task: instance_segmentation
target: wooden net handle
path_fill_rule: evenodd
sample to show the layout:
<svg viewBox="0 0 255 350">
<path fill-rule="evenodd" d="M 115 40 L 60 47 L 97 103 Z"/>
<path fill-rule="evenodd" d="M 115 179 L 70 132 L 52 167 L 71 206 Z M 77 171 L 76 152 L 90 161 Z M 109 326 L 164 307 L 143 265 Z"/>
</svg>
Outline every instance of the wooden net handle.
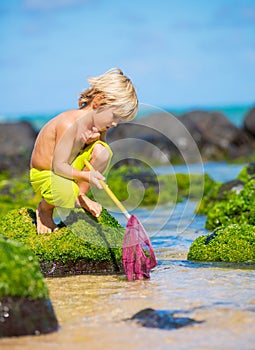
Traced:
<svg viewBox="0 0 255 350">
<path fill-rule="evenodd" d="M 118 199 L 108 186 L 103 180 L 99 180 L 100 183 L 103 188 L 108 195 L 117 206 L 127 219 L 129 219 L 131 215 L 130 215 L 126 209 Z M 95 171 L 95 170 L 91 164 L 87 159 L 84 159 L 84 162 L 87 168 L 91 171 Z"/>
</svg>

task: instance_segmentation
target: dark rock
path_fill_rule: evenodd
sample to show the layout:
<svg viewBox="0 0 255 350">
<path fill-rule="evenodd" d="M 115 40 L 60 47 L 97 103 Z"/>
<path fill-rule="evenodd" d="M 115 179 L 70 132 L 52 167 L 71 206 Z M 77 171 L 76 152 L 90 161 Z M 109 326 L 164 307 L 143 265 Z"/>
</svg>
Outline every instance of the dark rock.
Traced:
<svg viewBox="0 0 255 350">
<path fill-rule="evenodd" d="M 51 303 L 49 299 L 33 299 L 21 297 L 2 297 L 0 300 L 0 337 L 7 337 L 27 335 L 36 335 L 49 333 L 58 330 L 58 323 Z"/>
<path fill-rule="evenodd" d="M 221 185 L 218 192 L 218 196 L 217 200 L 221 200 L 224 196 L 225 191 L 226 192 L 233 191 L 237 194 L 243 189 L 245 184 L 243 181 L 239 180 L 233 180 L 226 182 Z"/>
<path fill-rule="evenodd" d="M 175 316 L 176 312 L 172 312 L 165 310 L 156 310 L 149 308 L 140 311 L 133 316 L 132 316 L 130 320 L 135 321 L 139 324 L 144 327 L 165 329 L 167 330 L 176 329 L 187 326 L 192 325 L 196 323 L 200 323 L 203 321 L 197 321 L 193 319 L 186 317 L 179 317 Z"/>
<path fill-rule="evenodd" d="M 205 245 L 209 244 L 213 239 L 217 237 L 217 233 L 215 232 L 214 232 L 210 234 L 206 237 L 205 241 Z"/>
<path fill-rule="evenodd" d="M 119 274 L 123 275 L 124 273 L 123 265 L 119 263 L 113 258 L 111 261 L 97 261 L 81 259 L 77 261 L 68 261 L 64 263 L 61 261 L 46 261 L 40 262 L 40 267 L 42 272 L 45 277 L 60 277 L 78 275 L 85 275 L 89 274 L 98 275 L 104 275 Z"/>
<path fill-rule="evenodd" d="M 124 159 L 128 160 L 130 157 L 140 159 L 145 159 L 150 162 L 165 164 L 169 164 L 169 162 L 177 158 L 181 161 L 185 160 L 187 163 L 200 162 L 201 160 L 199 151 L 196 144 L 190 134 L 180 121 L 179 119 L 168 113 L 155 113 L 129 123 L 121 123 L 118 127 L 110 129 L 107 134 L 107 140 L 113 149 L 114 156 L 117 161 Z"/>
<path fill-rule="evenodd" d="M 198 110 L 199 111 L 193 111 L 182 115 L 180 119 L 189 131 L 200 149 L 203 160 L 218 160 L 226 158 L 234 159 L 243 156 L 249 156 L 253 150 L 248 135 L 229 121 L 222 113 L 202 111 Z"/>
<path fill-rule="evenodd" d="M 252 162 L 248 164 L 247 167 L 247 174 L 251 177 L 255 176 L 255 162 Z"/>
<path fill-rule="evenodd" d="M 24 122 L 12 123 L 0 123 L 0 154 L 1 160 L 0 167 L 0 171 L 9 171 L 12 173 L 17 173 L 27 170 L 29 167 L 29 162 L 34 143 L 37 135 L 37 133 L 30 123 L 23 121 Z"/>
<path fill-rule="evenodd" d="M 244 119 L 243 123 L 244 125 L 244 129 L 254 137 L 255 137 L 255 107 L 252 107 L 245 116 Z"/>
<path fill-rule="evenodd" d="M 118 161 L 123 160 L 128 164 L 130 157 L 133 159 L 145 159 L 150 162 L 157 162 L 161 164 L 169 164 L 169 162 L 190 163 L 200 163 L 201 161 L 234 159 L 251 155 L 255 147 L 255 139 L 246 130 L 237 127 L 233 124 L 221 113 L 198 110 L 186 113 L 178 118 L 169 113 L 154 113 L 129 123 L 120 124 L 117 128 L 110 129 L 107 134 L 107 139 L 114 151 L 114 160 Z"/>
<path fill-rule="evenodd" d="M 110 129 L 107 134 L 107 140 L 113 150 L 114 158 L 118 161 L 124 159 L 126 164 L 130 164 L 130 155 L 132 158 L 132 163 L 134 163 L 134 159 L 149 159 L 153 158 L 155 160 L 166 164 L 172 156 L 178 154 L 178 151 L 172 142 L 162 133 L 152 128 L 145 125 L 141 125 L 134 122 L 129 123 L 121 123 L 118 127 Z"/>
</svg>

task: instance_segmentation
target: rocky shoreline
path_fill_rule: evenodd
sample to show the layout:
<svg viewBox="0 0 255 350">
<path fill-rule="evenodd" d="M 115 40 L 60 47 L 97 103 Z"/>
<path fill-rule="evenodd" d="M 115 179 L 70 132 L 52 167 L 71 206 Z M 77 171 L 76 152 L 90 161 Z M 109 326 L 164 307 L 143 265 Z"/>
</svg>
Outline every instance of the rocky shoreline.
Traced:
<svg viewBox="0 0 255 350">
<path fill-rule="evenodd" d="M 199 110 L 186 113 L 177 118 L 170 114 L 166 113 L 155 113 L 129 123 L 120 124 L 117 128 L 113 128 L 108 131 L 107 136 L 108 142 L 113 144 L 114 155 L 120 153 L 123 159 L 128 158 L 133 154 L 142 157 L 160 165 L 171 163 L 191 163 L 213 161 L 236 161 L 241 158 L 245 159 L 253 156 L 255 148 L 255 107 L 249 110 L 244 118 L 242 127 L 235 126 L 224 114 L 217 112 L 210 112 Z"/>
<path fill-rule="evenodd" d="M 129 159 L 131 154 L 147 158 L 156 163 L 163 164 L 170 161 L 174 163 L 178 163 L 187 162 L 192 163 L 198 160 L 194 155 L 194 151 L 199 153 L 203 161 L 212 161 L 235 160 L 241 157 L 249 157 L 253 154 L 255 147 L 255 106 L 249 110 L 249 112 L 244 116 L 243 125 L 238 128 L 223 114 L 218 112 L 209 112 L 201 110 L 195 110 L 184 114 L 177 118 L 170 114 L 165 112 L 149 114 L 142 118 L 136 119 L 132 122 L 120 124 L 117 128 L 110 129 L 107 134 L 107 141 L 113 145 L 114 153 L 121 154 L 122 159 L 126 157 Z M 37 132 L 28 121 L 13 123 L 1 123 L 0 132 L 0 172 L 6 171 L 16 174 L 28 169 L 30 156 L 37 134 Z"/>
<path fill-rule="evenodd" d="M 242 127 L 236 127 L 224 114 L 217 112 L 211 112 L 200 110 L 195 110 L 176 117 L 169 113 L 164 112 L 151 114 L 128 123 L 122 123 L 118 127 L 110 129 L 107 134 L 107 141 L 113 148 L 115 156 L 120 158 L 124 163 L 130 162 L 130 155 L 141 157 L 162 165 L 170 161 L 173 163 L 180 163 L 184 162 L 193 163 L 199 160 L 198 156 L 204 161 L 223 161 L 227 160 L 234 161 L 242 157 L 251 157 L 254 152 L 255 146 L 255 107 L 252 107 L 244 117 Z M 1 159 L 0 168 L 0 172 L 7 171 L 13 174 L 27 170 L 29 166 L 29 161 L 32 150 L 37 134 L 37 132 L 28 121 L 13 123 L 0 123 L 0 155 Z"/>
</svg>

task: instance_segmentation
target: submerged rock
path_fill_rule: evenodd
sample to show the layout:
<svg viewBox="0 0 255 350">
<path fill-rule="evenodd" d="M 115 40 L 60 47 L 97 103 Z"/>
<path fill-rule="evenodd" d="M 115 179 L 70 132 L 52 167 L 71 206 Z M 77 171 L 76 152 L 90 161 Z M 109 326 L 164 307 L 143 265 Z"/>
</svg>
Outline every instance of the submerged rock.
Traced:
<svg viewBox="0 0 255 350">
<path fill-rule="evenodd" d="M 156 310 L 149 308 L 147 308 L 140 311 L 131 317 L 130 321 L 136 321 L 140 325 L 144 327 L 153 328 L 157 328 L 169 330 L 183 327 L 192 325 L 197 323 L 201 323 L 203 321 L 197 321 L 188 317 L 181 317 L 175 316 L 176 312 L 173 312 L 165 310 Z"/>
<path fill-rule="evenodd" d="M 11 241 L 0 237 L 0 256 L 1 256 L 0 271 L 0 337 L 5 337 L 46 333 L 52 332 L 58 330 L 58 323 L 49 297 L 48 290 L 40 270 L 39 264 L 36 258 L 30 249 L 17 242 Z"/>
<path fill-rule="evenodd" d="M 123 271 L 122 264 L 122 245 L 124 233 L 124 228 L 110 215 L 104 210 L 102 215 L 97 220 L 90 215 L 85 214 L 83 210 L 75 210 L 71 212 L 65 221 L 65 225 L 60 225 L 58 231 L 47 234 L 39 235 L 36 232 L 36 218 L 34 210 L 26 208 L 13 210 L 0 219 L 0 233 L 7 237 L 20 242 L 31 248 L 34 253 L 38 258 L 43 274 L 47 276 L 61 276 L 92 273 L 118 273 Z"/>
</svg>

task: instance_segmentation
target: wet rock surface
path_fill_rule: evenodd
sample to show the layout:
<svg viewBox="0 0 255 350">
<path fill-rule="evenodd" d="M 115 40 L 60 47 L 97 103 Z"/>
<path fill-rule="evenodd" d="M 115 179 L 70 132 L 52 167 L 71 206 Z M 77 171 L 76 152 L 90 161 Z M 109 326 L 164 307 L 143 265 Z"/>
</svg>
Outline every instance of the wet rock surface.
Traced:
<svg viewBox="0 0 255 350">
<path fill-rule="evenodd" d="M 193 325 L 204 321 L 197 321 L 193 319 L 188 317 L 178 316 L 178 313 L 175 311 L 161 310 L 157 310 L 149 308 L 146 308 L 133 315 L 130 320 L 135 322 L 144 327 L 153 328 L 158 328 L 167 330 L 176 329 Z"/>
<path fill-rule="evenodd" d="M 40 267 L 42 272 L 45 277 L 60 277 L 76 275 L 84 275 L 88 274 L 99 275 L 124 274 L 123 265 L 114 260 L 110 261 L 93 261 L 81 259 L 77 261 L 68 261 L 64 263 L 61 261 L 46 261 L 40 262 Z"/>
<path fill-rule="evenodd" d="M 56 331 L 59 326 L 51 303 L 49 299 L 33 299 L 21 297 L 2 297 L 0 300 L 0 337 L 9 337 L 27 335 L 36 335 L 50 333 Z"/>
</svg>

